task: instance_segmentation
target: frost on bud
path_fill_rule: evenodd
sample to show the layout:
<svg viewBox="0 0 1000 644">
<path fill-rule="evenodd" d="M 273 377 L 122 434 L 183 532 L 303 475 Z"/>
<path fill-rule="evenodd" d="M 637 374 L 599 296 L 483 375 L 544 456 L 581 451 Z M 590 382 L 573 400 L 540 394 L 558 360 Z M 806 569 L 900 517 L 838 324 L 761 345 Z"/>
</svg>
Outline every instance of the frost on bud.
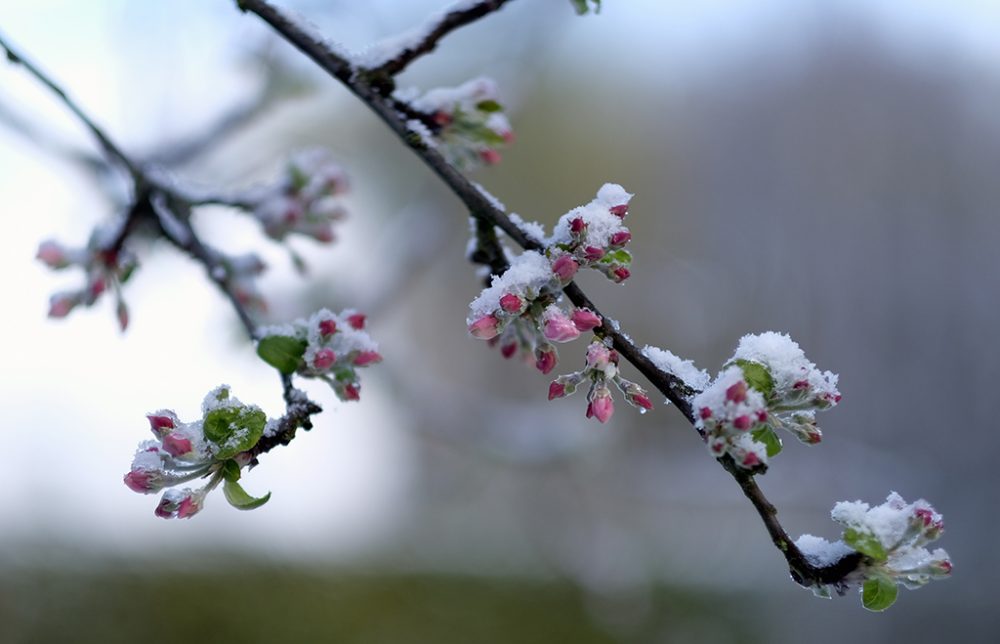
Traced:
<svg viewBox="0 0 1000 644">
<path fill-rule="evenodd" d="M 952 570 L 952 561 L 943 549 L 928 550 L 925 545 L 939 538 L 943 531 L 943 519 L 924 499 L 908 504 L 894 491 L 887 498 L 885 503 L 874 507 L 860 501 L 836 503 L 831 514 L 832 519 L 844 527 L 841 540 L 833 543 L 811 535 L 804 535 L 795 543 L 812 565 L 820 567 L 833 566 L 845 556 L 860 553 L 861 558 L 856 569 L 835 587 L 820 585 L 812 588 L 819 596 L 830 596 L 831 589 L 843 594 L 850 585 L 857 585 L 862 595 L 863 606 L 873 611 L 884 611 L 896 601 L 899 586 L 911 589 L 919 588 L 933 580 L 949 576 Z"/>
<path fill-rule="evenodd" d="M 499 302 L 501 309 L 508 313 L 520 313 L 524 306 L 524 302 L 520 296 L 509 292 L 500 298 Z"/>
<path fill-rule="evenodd" d="M 614 412 L 614 406 L 610 391 L 606 386 L 597 386 L 592 390 L 586 414 L 587 418 L 594 417 L 601 423 L 606 423 L 612 416 Z"/>
<path fill-rule="evenodd" d="M 710 453 L 717 458 L 728 452 L 741 467 L 752 468 L 763 464 L 768 455 L 772 456 L 777 452 L 772 449 L 770 454 L 755 447 L 756 441 L 747 434 L 759 426 L 762 411 L 766 415 L 766 408 L 763 396 L 749 387 L 740 368 L 730 367 L 724 371 L 703 391 L 692 398 L 692 407 L 698 410 L 697 426 L 704 430 Z"/>
<path fill-rule="evenodd" d="M 564 397 L 566 394 L 566 388 L 565 384 L 561 383 L 557 380 L 550 383 L 548 394 L 548 399 L 551 400 L 558 398 Z"/>
<path fill-rule="evenodd" d="M 620 282 L 629 277 L 629 267 L 633 256 L 624 248 L 632 238 L 630 231 L 623 224 L 624 213 L 631 195 L 616 184 L 605 184 L 598 192 L 596 198 L 588 204 L 571 210 L 560 218 L 549 241 L 549 254 L 556 260 L 552 270 L 565 282 L 573 275 L 566 269 L 567 278 L 558 262 L 566 264 L 568 260 L 562 258 L 572 258 L 575 262 L 572 272 L 581 267 L 592 268 L 601 272 L 614 281 Z"/>
<path fill-rule="evenodd" d="M 313 360 L 313 366 L 319 370 L 327 370 L 333 365 L 336 360 L 336 355 L 330 348 L 323 348 L 316 351 Z"/>
<path fill-rule="evenodd" d="M 70 258 L 70 253 L 67 249 L 57 242 L 53 240 L 46 240 L 40 244 L 36 255 L 36 259 L 40 260 L 50 268 L 56 270 L 65 268 L 69 266 L 73 263 Z"/>
<path fill-rule="evenodd" d="M 571 318 L 573 323 L 579 331 L 584 332 L 590 331 L 602 325 L 602 318 L 589 309 L 582 308 L 574 310 Z"/>
<path fill-rule="evenodd" d="M 580 265 L 569 255 L 560 255 L 552 264 L 553 273 L 558 276 L 564 284 L 572 280 Z"/>
<path fill-rule="evenodd" d="M 335 333 L 337 329 L 336 321 L 333 319 L 321 319 L 318 326 L 320 335 L 324 337 L 329 336 Z"/>
<path fill-rule="evenodd" d="M 571 319 L 559 308 L 555 305 L 551 305 L 545 309 L 543 316 L 544 325 L 543 328 L 543 333 L 546 339 L 555 342 L 567 342 L 579 337 L 580 331 Z"/>
<path fill-rule="evenodd" d="M 464 169 L 473 169 L 482 165 L 495 165 L 502 160 L 498 147 L 511 143 L 514 139 L 513 131 L 500 103 L 496 83 L 490 79 L 481 77 L 469 81 L 458 87 L 433 89 L 420 96 L 413 90 L 399 90 L 393 95 L 396 100 L 408 104 L 416 111 L 426 115 L 426 120 L 410 120 L 410 131 L 419 136 L 426 145 L 437 148 L 450 163 Z"/>
<path fill-rule="evenodd" d="M 371 364 L 375 364 L 382 361 L 382 356 L 376 351 L 362 351 L 353 359 L 352 364 L 356 366 L 367 366 Z"/>
<path fill-rule="evenodd" d="M 481 339 L 490 339 L 498 336 L 498 329 L 499 321 L 492 315 L 486 315 L 473 322 L 469 327 L 469 331 L 472 336 Z"/>
</svg>

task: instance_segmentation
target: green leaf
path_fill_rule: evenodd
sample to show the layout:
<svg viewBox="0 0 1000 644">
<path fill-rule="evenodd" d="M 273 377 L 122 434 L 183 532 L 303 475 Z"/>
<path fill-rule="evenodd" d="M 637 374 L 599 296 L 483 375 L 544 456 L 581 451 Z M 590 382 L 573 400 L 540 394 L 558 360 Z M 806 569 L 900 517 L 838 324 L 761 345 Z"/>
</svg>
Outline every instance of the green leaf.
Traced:
<svg viewBox="0 0 1000 644">
<path fill-rule="evenodd" d="M 503 107 L 496 101 L 491 99 L 487 99 L 477 103 L 476 108 L 480 111 L 490 113 L 502 111 Z"/>
<path fill-rule="evenodd" d="M 879 562 L 883 562 L 887 560 L 887 553 L 883 545 L 873 534 L 865 532 L 861 532 L 853 528 L 849 528 L 844 531 L 843 539 L 846 544 L 855 550 Z"/>
<path fill-rule="evenodd" d="M 604 263 L 609 263 L 625 265 L 629 265 L 633 258 L 630 252 L 624 249 L 619 249 L 607 253 L 601 260 Z"/>
<path fill-rule="evenodd" d="M 586 15 L 589 11 L 588 0 L 570 0 L 570 1 L 578 15 Z M 595 13 L 599 13 L 601 8 L 601 0 L 590 0 L 594 5 Z"/>
<path fill-rule="evenodd" d="M 780 438 L 770 426 L 765 425 L 751 432 L 752 438 L 766 446 L 766 452 L 768 457 L 773 457 L 782 451 L 782 442 Z"/>
<path fill-rule="evenodd" d="M 262 359 L 285 375 L 289 375 L 295 372 L 299 366 L 307 346 L 306 340 L 288 336 L 272 335 L 260 340 L 257 347 L 257 353 Z"/>
<path fill-rule="evenodd" d="M 774 382 L 771 375 L 765 366 L 759 363 L 741 359 L 737 359 L 734 363 L 741 368 L 745 380 L 750 387 L 764 395 L 765 399 L 769 398 L 772 394 L 774 389 Z"/>
<path fill-rule="evenodd" d="M 220 470 L 221 475 L 226 481 L 235 482 L 241 478 L 241 472 L 239 466 L 235 460 L 230 459 L 224 462 Z"/>
<path fill-rule="evenodd" d="M 869 579 L 864 582 L 862 592 L 862 598 L 864 607 L 869 610 L 878 612 L 886 610 L 896 601 L 898 593 L 898 587 L 892 580 L 882 576 L 878 576 Z"/>
<path fill-rule="evenodd" d="M 213 410 L 206 415 L 203 421 L 203 433 L 208 440 L 218 445 L 218 449 L 215 454 L 216 460 L 224 460 L 250 449 L 261 439 L 266 423 L 266 416 L 261 410 L 248 407 L 227 407 Z"/>
<path fill-rule="evenodd" d="M 226 480 L 223 489 L 226 500 L 234 507 L 240 510 L 250 510 L 261 506 L 269 500 L 271 494 L 269 491 L 264 497 L 255 498 L 250 495 L 237 483 L 232 481 Z"/>
</svg>

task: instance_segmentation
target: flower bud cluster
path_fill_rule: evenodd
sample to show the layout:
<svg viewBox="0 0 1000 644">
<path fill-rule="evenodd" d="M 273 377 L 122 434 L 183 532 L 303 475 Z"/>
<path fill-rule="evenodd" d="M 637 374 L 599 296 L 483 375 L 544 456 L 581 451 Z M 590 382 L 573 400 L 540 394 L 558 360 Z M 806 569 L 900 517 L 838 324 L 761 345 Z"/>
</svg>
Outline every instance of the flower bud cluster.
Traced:
<svg viewBox="0 0 1000 644">
<path fill-rule="evenodd" d="M 588 204 L 574 209 L 562 216 L 555 227 L 553 235 L 548 241 L 548 254 L 553 262 L 553 268 L 563 284 L 568 283 L 580 267 L 595 268 L 617 284 L 631 276 L 630 266 L 633 256 L 624 248 L 631 239 L 631 232 L 623 224 L 632 195 L 616 184 L 604 184 L 598 192 L 596 198 Z"/>
<path fill-rule="evenodd" d="M 873 507 L 861 501 L 836 503 L 830 517 L 845 528 L 841 540 L 833 543 L 811 535 L 804 535 L 795 543 L 813 566 L 833 565 L 844 556 L 856 552 L 864 555 L 858 567 L 840 587 L 835 588 L 825 585 L 812 588 L 820 596 L 830 596 L 832 590 L 843 592 L 850 583 L 860 583 L 865 606 L 872 610 L 883 610 L 894 602 L 899 584 L 911 590 L 921 587 L 931 580 L 947 577 L 951 573 L 952 563 L 946 551 L 940 548 L 930 551 L 925 546 L 939 538 L 944 530 L 943 517 L 927 502 L 921 499 L 908 505 L 898 493 L 892 492 L 883 504 Z"/>
<path fill-rule="evenodd" d="M 497 148 L 513 141 L 514 136 L 509 122 L 503 112 L 503 107 L 498 101 L 498 91 L 495 81 L 481 76 L 454 88 L 439 88 L 431 90 L 420 96 L 413 90 L 397 91 L 394 96 L 397 100 L 407 103 L 415 110 L 429 116 L 431 140 L 427 143 L 438 147 L 449 162 L 459 167 L 470 168 L 482 165 L 494 165 L 500 162 L 501 156 Z"/>
<path fill-rule="evenodd" d="M 467 321 L 469 332 L 475 337 L 499 344 L 502 355 L 507 359 L 519 352 L 527 358 L 533 360 L 537 369 L 545 374 L 550 373 L 557 364 L 558 354 L 553 343 L 568 342 L 601 325 L 601 318 L 588 309 L 576 309 L 567 314 L 557 303 L 560 298 L 560 283 L 549 260 L 537 251 L 526 251 L 512 260 L 509 269 L 500 276 L 494 276 L 490 287 L 486 288 L 470 305 L 470 314 Z"/>
<path fill-rule="evenodd" d="M 244 404 L 230 394 L 229 386 L 223 385 L 208 393 L 202 404 L 202 417 L 190 423 L 182 422 L 172 410 L 159 410 L 147 416 L 154 439 L 140 443 L 129 472 L 123 478 L 125 485 L 139 493 L 152 494 L 168 487 L 154 513 L 163 518 L 189 518 L 202 509 L 206 494 L 225 480 L 227 487 L 227 497 L 233 505 L 247 510 L 246 504 L 233 503 L 229 490 L 240 477 L 240 470 L 252 460 L 248 453 L 268 430 L 275 426 L 258 407 Z M 208 478 L 207 482 L 198 489 L 179 489 L 175 486 L 198 478 Z"/>
<path fill-rule="evenodd" d="M 549 400 L 572 395 L 582 383 L 589 383 L 586 418 L 595 418 L 602 423 L 606 423 L 614 414 L 614 404 L 609 383 L 614 384 L 629 404 L 638 408 L 641 414 L 652 409 L 652 404 L 646 391 L 635 383 L 621 377 L 619 369 L 619 354 L 600 340 L 594 340 L 588 347 L 584 369 L 558 377 L 549 385 Z"/>
<path fill-rule="evenodd" d="M 137 265 L 137 259 L 125 249 L 107 250 L 102 229 L 98 229 L 91 237 L 87 246 L 82 248 L 66 247 L 53 240 L 44 241 L 39 246 L 36 257 L 54 271 L 78 266 L 86 275 L 84 285 L 78 289 L 57 292 L 51 296 L 48 316 L 52 318 L 63 318 L 79 305 L 91 306 L 109 289 L 113 292 L 116 302 L 116 314 L 120 328 L 124 330 L 128 326 L 129 316 L 128 309 L 122 297 L 121 286 L 128 281 Z"/>
<path fill-rule="evenodd" d="M 290 324 L 260 329 L 261 340 L 258 345 L 258 353 L 264 360 L 284 373 L 297 373 L 301 376 L 323 380 L 331 386 L 339 398 L 345 401 L 360 400 L 360 383 L 357 370 L 381 362 L 382 357 L 378 351 L 378 345 L 365 330 L 366 316 L 351 309 L 336 314 L 322 308 L 307 319 L 299 319 Z"/>
<path fill-rule="evenodd" d="M 328 244 L 334 240 L 333 223 L 344 218 L 345 211 L 338 198 L 348 190 L 347 175 L 326 149 L 314 148 L 301 151 L 291 156 L 279 181 L 272 187 L 261 191 L 252 198 L 252 214 L 262 225 L 267 236 L 282 242 L 289 234 L 300 234 Z"/>
<path fill-rule="evenodd" d="M 815 421 L 815 411 L 830 408 L 840 401 L 836 374 L 820 371 L 805 356 L 800 347 L 785 334 L 769 332 L 759 335 L 747 335 L 742 338 L 733 357 L 713 383 L 692 399 L 698 426 L 704 430 L 710 452 L 717 458 L 729 453 L 740 466 L 750 469 L 761 467 L 782 449 L 781 437 L 775 432 L 780 429 L 788 431 L 803 443 L 814 444 L 820 442 L 822 435 Z"/>
</svg>

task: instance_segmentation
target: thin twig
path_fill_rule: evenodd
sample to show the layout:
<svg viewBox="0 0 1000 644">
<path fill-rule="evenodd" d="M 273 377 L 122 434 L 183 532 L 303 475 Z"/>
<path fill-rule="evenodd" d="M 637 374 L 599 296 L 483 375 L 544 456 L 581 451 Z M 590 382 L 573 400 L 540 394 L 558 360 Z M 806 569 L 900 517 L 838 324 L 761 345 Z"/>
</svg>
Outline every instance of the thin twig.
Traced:
<svg viewBox="0 0 1000 644">
<path fill-rule="evenodd" d="M 28 72 L 49 89 L 66 105 L 89 130 L 107 154 L 123 166 L 135 180 L 142 176 L 139 168 L 110 138 L 68 95 L 60 86 L 29 60 L 11 47 L 2 35 L 0 35 L 0 48 L 3 48 L 9 61 L 23 66 Z"/>
<path fill-rule="evenodd" d="M 393 57 L 380 65 L 371 69 L 373 73 L 394 76 L 400 73 L 411 63 L 418 58 L 434 50 L 441 39 L 448 34 L 456 29 L 474 22 L 488 14 L 497 11 L 510 0 L 484 0 L 476 4 L 462 8 L 458 8 L 448 11 L 425 28 L 420 30 L 423 34 L 420 40 L 406 46 Z"/>
<path fill-rule="evenodd" d="M 330 49 L 322 40 L 265 0 L 237 0 L 240 9 L 254 13 L 358 97 L 443 181 L 473 216 L 501 229 L 514 241 L 526 250 L 544 250 L 541 244 L 530 237 L 519 228 L 438 152 L 427 146 L 409 131 L 404 119 L 371 82 L 380 80 L 358 72 L 348 60 Z M 731 474 L 760 515 L 773 542 L 784 556 L 794 579 L 802 585 L 819 584 L 838 584 L 860 564 L 861 556 L 849 556 L 830 566 L 823 567 L 813 566 L 789 538 L 777 518 L 775 509 L 760 489 L 751 473 L 741 469 L 728 456 L 717 460 Z M 605 321 L 596 331 L 601 335 L 610 338 L 615 349 L 641 372 L 694 425 L 696 420 L 688 398 L 696 391 L 674 375 L 658 369 L 625 334 L 613 326 L 579 287 L 572 282 L 563 289 L 567 296 L 575 305 L 590 308 Z"/>
</svg>

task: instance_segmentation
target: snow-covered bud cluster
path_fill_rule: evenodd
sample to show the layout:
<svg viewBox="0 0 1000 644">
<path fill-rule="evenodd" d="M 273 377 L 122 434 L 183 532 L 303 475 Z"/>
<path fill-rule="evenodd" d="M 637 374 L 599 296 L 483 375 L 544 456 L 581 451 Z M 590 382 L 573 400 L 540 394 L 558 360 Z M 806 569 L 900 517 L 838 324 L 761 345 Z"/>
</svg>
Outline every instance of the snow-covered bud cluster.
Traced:
<svg viewBox="0 0 1000 644">
<path fill-rule="evenodd" d="M 323 380 L 330 385 L 342 401 L 358 400 L 360 396 L 360 383 L 357 370 L 382 361 L 377 345 L 365 330 L 366 315 L 348 309 L 336 315 L 325 308 L 304 319 L 299 319 L 290 324 L 261 328 L 257 351 L 261 358 L 286 375 L 297 373 L 301 376 Z"/>
<path fill-rule="evenodd" d="M 434 127 L 429 128 L 421 121 L 411 120 L 409 125 L 427 144 L 438 148 L 449 162 L 460 167 L 468 168 L 499 163 L 502 157 L 496 148 L 513 141 L 512 129 L 499 101 L 496 83 L 489 78 L 479 77 L 454 88 L 436 88 L 418 97 L 416 90 L 397 91 L 394 96 L 398 100 L 409 104 L 414 110 L 429 115 Z"/>
<path fill-rule="evenodd" d="M 595 199 L 586 205 L 575 208 L 561 217 L 555 227 L 552 237 L 547 240 L 548 254 L 553 261 L 553 268 L 563 284 L 568 283 L 580 267 L 597 269 L 618 284 L 630 276 L 631 254 L 624 248 L 631 239 L 631 232 L 623 224 L 632 195 L 616 184 L 604 184 L 599 190 Z"/>
<path fill-rule="evenodd" d="M 261 312 L 267 311 L 267 303 L 257 285 L 256 279 L 266 270 L 267 266 L 256 254 L 250 253 L 236 256 L 221 256 L 214 275 L 243 307 Z"/>
<path fill-rule="evenodd" d="M 244 404 L 230 395 L 230 387 L 223 385 L 208 393 L 203 402 L 201 419 L 188 423 L 182 422 L 172 410 L 160 410 L 147 416 L 155 439 L 140 443 L 129 472 L 124 476 L 124 483 L 135 492 L 150 494 L 168 487 L 154 513 L 163 518 L 189 518 L 202 509 L 206 495 L 223 482 L 226 499 L 237 509 L 252 509 L 266 502 L 271 494 L 258 498 L 250 497 L 237 482 L 242 470 L 251 460 L 248 453 L 264 435 L 276 427 L 257 406 Z M 179 489 L 174 486 L 199 478 L 208 478 L 207 482 L 198 489 Z"/>
<path fill-rule="evenodd" d="M 486 288 L 470 305 L 470 313 L 467 321 L 470 335 L 499 345 L 503 357 L 509 358 L 519 351 L 543 373 L 550 373 L 558 362 L 558 355 L 553 343 L 568 342 L 601 325 L 601 318 L 588 309 L 575 309 L 567 314 L 557 303 L 561 297 L 560 282 L 549 259 L 535 251 L 526 251 L 512 260 L 508 269 L 500 276 L 494 276 L 490 287 Z"/>
<path fill-rule="evenodd" d="M 830 372 L 821 372 L 805 356 L 800 347 L 785 334 L 767 332 L 759 335 L 747 335 L 742 338 L 733 357 L 716 379 L 691 400 L 699 427 L 704 430 L 710 452 L 717 458 L 729 453 L 741 467 L 752 469 L 766 465 L 767 459 L 782 451 L 782 441 L 776 430 L 785 429 L 806 445 L 820 442 L 822 435 L 815 422 L 815 411 L 829 408 L 838 403 L 841 397 L 837 389 L 837 375 Z"/>
<path fill-rule="evenodd" d="M 347 175 L 326 149 L 315 148 L 301 151 L 291 156 L 279 181 L 272 187 L 263 190 L 253 196 L 252 214 L 259 220 L 268 236 L 279 241 L 294 233 L 309 237 L 326 244 L 334 240 L 333 223 L 345 217 L 345 211 L 338 198 L 348 189 Z"/>
<path fill-rule="evenodd" d="M 589 382 L 586 417 L 595 418 L 602 423 L 607 422 L 615 411 L 609 383 L 614 384 L 629 404 L 639 409 L 640 413 L 644 413 L 653 407 L 646 391 L 635 383 L 621 377 L 618 367 L 619 361 L 619 354 L 600 340 L 595 340 L 588 346 L 584 368 L 578 371 L 560 376 L 549 385 L 549 400 L 572 395 L 581 383 Z"/>
<path fill-rule="evenodd" d="M 812 535 L 802 535 L 795 543 L 812 565 L 822 567 L 834 565 L 845 556 L 856 552 L 863 555 L 860 565 L 844 582 L 835 587 L 824 585 L 812 588 L 817 595 L 828 597 L 834 589 L 841 594 L 853 583 L 859 583 L 864 607 L 874 611 L 883 611 L 895 602 L 899 584 L 911 590 L 921 587 L 931 580 L 947 577 L 951 573 L 952 563 L 946 551 L 939 548 L 930 552 L 925 546 L 939 538 L 943 532 L 943 518 L 923 499 L 908 505 L 898 493 L 892 492 L 883 504 L 873 507 L 861 501 L 836 503 L 831 513 L 832 519 L 845 527 L 841 540 L 832 543 Z"/>
<path fill-rule="evenodd" d="M 124 330 L 128 326 L 129 316 L 128 309 L 122 297 L 121 286 L 129 279 L 137 265 L 137 259 L 125 249 L 115 251 L 106 249 L 108 245 L 103 240 L 107 235 L 103 229 L 97 229 L 91 237 L 87 246 L 82 248 L 68 248 L 51 239 L 41 243 L 35 257 L 56 271 L 76 266 L 84 270 L 85 276 L 84 285 L 78 289 L 57 292 L 50 297 L 49 318 L 63 318 L 79 305 L 91 307 L 108 289 L 113 293 L 116 301 L 116 314 L 120 328 Z"/>
</svg>

